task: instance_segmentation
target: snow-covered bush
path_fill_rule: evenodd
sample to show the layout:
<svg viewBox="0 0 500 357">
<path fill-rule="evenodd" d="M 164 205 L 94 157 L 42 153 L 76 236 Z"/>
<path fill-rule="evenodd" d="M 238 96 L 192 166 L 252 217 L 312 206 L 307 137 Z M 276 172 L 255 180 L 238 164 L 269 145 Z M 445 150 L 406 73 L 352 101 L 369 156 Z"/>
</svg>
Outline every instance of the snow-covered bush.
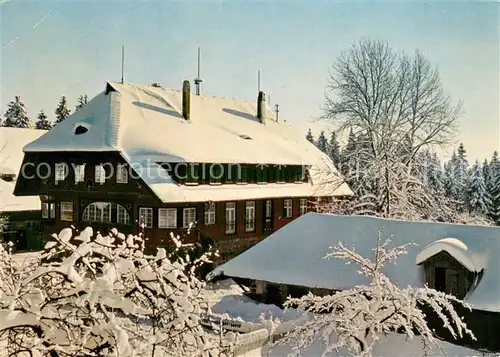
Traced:
<svg viewBox="0 0 500 357">
<path fill-rule="evenodd" d="M 161 247 L 154 256 L 144 255 L 144 241 L 141 236 L 125 235 L 114 230 L 108 235 L 94 234 L 90 227 L 77 234 L 68 228 L 53 236 L 54 240 L 46 244 L 44 252 L 38 261 L 27 266 L 17 264 L 6 247 L 0 247 L 0 343 L 8 342 L 7 348 L 10 355 L 61 356 L 224 356 L 229 347 L 224 339 L 221 331 L 219 335 L 206 332 L 199 323 L 204 314 L 208 312 L 208 307 L 202 294 L 204 283 L 196 278 L 194 272 L 198 265 L 209 260 L 205 254 L 193 262 L 188 256 L 181 258 L 177 252 L 183 248 L 182 242 L 172 236 L 176 249 L 169 254 Z"/>
<path fill-rule="evenodd" d="M 309 294 L 300 298 L 288 298 L 284 306 L 297 308 L 312 313 L 313 317 L 303 324 L 299 325 L 282 339 L 277 341 L 278 345 L 291 344 L 294 348 L 293 355 L 297 356 L 317 340 L 321 340 L 325 344 L 324 355 L 341 348 L 347 349 L 352 356 L 372 357 L 373 348 L 381 336 L 386 335 L 391 332 L 400 332 L 406 334 L 408 339 L 420 338 L 426 351 L 437 344 L 432 330 L 427 323 L 427 319 L 422 307 L 426 306 L 436 314 L 453 337 L 468 335 L 475 338 L 455 309 L 453 304 L 458 304 L 470 309 L 469 305 L 453 296 L 427 287 L 411 287 L 401 288 L 391 282 L 382 270 L 385 264 L 394 263 L 399 256 L 407 253 L 407 248 L 415 244 L 405 244 L 388 249 L 389 239 L 382 243 L 382 234 L 379 233 L 375 256 L 373 261 L 358 254 L 354 249 L 349 249 L 340 243 L 324 258 L 336 258 L 346 260 L 346 264 L 355 264 L 359 266 L 359 272 L 370 280 L 369 284 L 321 297 Z"/>
<path fill-rule="evenodd" d="M 6 229 L 9 222 L 9 218 L 8 216 L 4 214 L 0 214 L 0 238 L 2 238 L 2 235 L 5 229 Z"/>
</svg>

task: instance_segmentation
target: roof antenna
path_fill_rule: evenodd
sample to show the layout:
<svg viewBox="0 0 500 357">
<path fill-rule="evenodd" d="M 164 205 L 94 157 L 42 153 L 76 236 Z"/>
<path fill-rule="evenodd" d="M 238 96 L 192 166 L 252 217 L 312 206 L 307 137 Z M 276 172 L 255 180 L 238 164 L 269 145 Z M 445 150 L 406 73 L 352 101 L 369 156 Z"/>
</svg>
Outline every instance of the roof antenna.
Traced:
<svg viewBox="0 0 500 357">
<path fill-rule="evenodd" d="M 122 45 L 122 51 L 121 68 L 121 82 L 123 85 L 124 81 L 124 45 Z"/>
<path fill-rule="evenodd" d="M 275 110 L 276 118 L 276 122 L 278 122 L 278 121 L 279 115 L 278 117 L 279 111 L 279 105 L 277 104 L 275 104 Z"/>
<path fill-rule="evenodd" d="M 260 92 L 260 70 L 258 70 L 258 92 Z"/>
<path fill-rule="evenodd" d="M 196 86 L 196 95 L 200 95 L 200 83 L 202 83 L 203 82 L 201 78 L 200 77 L 200 47 L 198 47 L 198 67 L 197 78 L 194 79 L 194 82 Z"/>
</svg>

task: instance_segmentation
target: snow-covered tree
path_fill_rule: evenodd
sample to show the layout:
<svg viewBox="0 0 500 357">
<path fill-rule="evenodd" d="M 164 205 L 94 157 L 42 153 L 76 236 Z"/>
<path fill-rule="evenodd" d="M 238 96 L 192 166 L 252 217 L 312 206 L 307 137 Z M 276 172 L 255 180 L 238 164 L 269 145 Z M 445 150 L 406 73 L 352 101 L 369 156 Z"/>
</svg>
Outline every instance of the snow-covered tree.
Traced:
<svg viewBox="0 0 500 357">
<path fill-rule="evenodd" d="M 349 178 L 354 175 L 349 175 L 349 172 L 354 172 L 356 167 L 357 157 L 356 137 L 352 130 L 348 134 L 347 142 L 341 152 L 341 171 L 348 181 L 349 183 Z"/>
<path fill-rule="evenodd" d="M 341 156 L 339 141 L 338 143 L 336 132 L 332 131 L 330 139 L 328 145 L 328 154 L 331 159 L 336 166 L 336 167 L 340 167 L 341 161 Z"/>
<path fill-rule="evenodd" d="M 65 96 L 62 96 L 58 105 L 55 111 L 56 119 L 55 125 L 61 122 L 67 118 L 71 113 L 71 111 L 68 107 L 68 104 Z"/>
<path fill-rule="evenodd" d="M 200 324 L 200 320 L 208 310 L 202 290 L 205 284 L 196 278 L 194 271 L 199 264 L 207 260 L 207 255 L 202 255 L 199 259 L 191 261 L 188 255 L 180 255 L 179 250 L 187 248 L 177 239 L 172 237 L 175 249 L 170 253 L 160 247 L 153 256 L 144 254 L 144 239 L 140 236 L 124 235 L 114 230 L 108 235 L 94 234 L 90 227 L 75 236 L 70 228 L 65 228 L 48 243 L 41 258 L 24 265 L 17 264 L 6 247 L 0 246 L 0 343 L 7 341 L 7 353 L 18 356 L 28 351 L 35 356 L 115 356 L 124 357 L 154 355 L 179 356 L 224 356 L 230 345 L 220 335 L 207 333 Z"/>
<path fill-rule="evenodd" d="M 87 95 L 80 95 L 77 100 L 77 105 L 75 107 L 75 111 L 76 111 L 81 108 L 88 103 L 88 99 Z"/>
<path fill-rule="evenodd" d="M 0 216 L 0 242 L 2 241 L 3 237 L 3 233 L 7 227 L 7 226 L 9 222 L 9 217 L 5 214 L 1 213 Z M 1 209 L 1 205 L 0 207 Z"/>
<path fill-rule="evenodd" d="M 482 165 L 483 175 L 487 189 L 490 186 L 491 182 L 491 171 L 490 166 L 487 159 L 485 159 Z"/>
<path fill-rule="evenodd" d="M 495 221 L 497 225 L 500 225 L 500 161 L 498 157 L 498 153 L 496 150 L 493 155 L 492 159 L 490 163 L 490 183 L 487 188 L 489 196 L 491 200 L 491 204 L 489 208 L 488 216 Z"/>
<path fill-rule="evenodd" d="M 427 179 L 427 184 L 435 193 L 440 195 L 444 195 L 444 180 L 442 167 L 441 162 L 435 152 L 430 155 L 427 165 L 426 175 Z"/>
<path fill-rule="evenodd" d="M 5 119 L 2 125 L 6 127 L 29 128 L 30 126 L 30 120 L 27 114 L 27 110 L 25 104 L 21 100 L 20 96 L 16 96 L 14 100 L 7 105 L 7 109 L 5 115 L 4 114 Z"/>
<path fill-rule="evenodd" d="M 454 135 L 458 117 L 461 112 L 461 104 L 454 105 L 444 91 L 440 79 L 438 70 L 434 68 L 421 52 L 416 51 L 413 55 L 400 54 L 393 51 L 386 43 L 363 38 L 342 54 L 333 64 L 327 88 L 327 95 L 323 118 L 333 123 L 340 133 L 347 131 L 353 132 L 363 145 L 356 145 L 358 168 L 364 172 L 362 176 L 374 181 L 370 185 L 376 191 L 372 193 L 378 200 L 378 211 L 391 216 L 391 206 L 396 205 L 400 206 L 417 204 L 411 208 L 417 212 L 422 201 L 414 201 L 406 195 L 413 193 L 415 186 L 420 191 L 426 187 L 415 181 L 415 160 L 419 152 L 425 149 L 447 144 Z M 428 202 L 440 205 L 436 199 Z M 401 199 L 405 200 L 404 205 L 397 202 Z M 429 212 L 433 207 L 425 207 Z"/>
<path fill-rule="evenodd" d="M 314 144 L 315 142 L 314 136 L 313 135 L 311 129 L 309 128 L 307 133 L 305 137 L 308 141 Z"/>
<path fill-rule="evenodd" d="M 467 198 L 467 189 L 469 164 L 467 158 L 467 153 L 463 143 L 460 143 L 459 147 L 458 147 L 455 161 L 452 162 L 454 171 L 454 181 L 457 188 L 456 195 L 455 199 L 461 202 L 465 202 Z"/>
<path fill-rule="evenodd" d="M 324 131 L 321 131 L 316 142 L 316 145 L 320 151 L 325 152 L 323 153 L 328 153 L 328 148 L 327 150 L 328 144 L 328 142 Z"/>
<path fill-rule="evenodd" d="M 43 110 L 41 110 L 38 115 L 37 118 L 37 120 L 35 124 L 35 128 L 37 129 L 46 130 L 50 130 L 52 127 L 51 123 L 48 120 L 46 115 Z"/>
<path fill-rule="evenodd" d="M 483 170 L 478 160 L 477 159 L 471 170 L 470 175 L 468 181 L 468 203 L 469 211 L 474 214 L 486 215 L 491 205 L 491 201 L 488 194 L 483 174 Z"/>
<path fill-rule="evenodd" d="M 371 357 L 374 345 L 383 334 L 399 332 L 404 333 L 410 339 L 417 338 L 423 340 L 423 348 L 428 351 L 437 341 L 432 330 L 428 325 L 426 315 L 423 311 L 422 306 L 430 308 L 455 338 L 468 335 L 475 340 L 473 332 L 468 329 L 466 324 L 456 312 L 453 304 L 462 305 L 470 309 L 469 305 L 453 296 L 427 287 L 401 287 L 392 283 L 389 277 L 384 274 L 383 267 L 387 264 L 394 263 L 399 256 L 407 254 L 407 249 L 416 244 L 406 244 L 389 248 L 390 239 L 382 243 L 382 232 L 379 233 L 374 259 L 361 256 L 355 250 L 344 246 L 341 242 L 325 257 L 345 260 L 347 264 L 356 265 L 360 273 L 371 282 L 367 285 L 361 285 L 326 296 L 316 296 L 310 293 L 300 298 L 288 298 L 285 304 L 286 307 L 298 308 L 311 314 L 311 318 L 303 324 L 298 326 L 276 344 L 292 344 L 294 351 L 293 355 L 299 356 L 301 352 L 317 340 L 324 344 L 324 355 L 341 348 L 347 349 L 352 356 L 361 357 Z"/>
</svg>

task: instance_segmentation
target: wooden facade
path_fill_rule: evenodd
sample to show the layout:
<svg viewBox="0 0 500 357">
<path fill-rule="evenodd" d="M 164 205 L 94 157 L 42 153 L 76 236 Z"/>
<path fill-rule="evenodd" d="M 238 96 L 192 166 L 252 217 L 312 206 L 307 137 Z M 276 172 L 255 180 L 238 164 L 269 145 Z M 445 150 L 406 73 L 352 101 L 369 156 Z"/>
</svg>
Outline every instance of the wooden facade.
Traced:
<svg viewBox="0 0 500 357">
<path fill-rule="evenodd" d="M 41 210 L 35 211 L 24 211 L 4 212 L 0 213 L 8 219 L 7 224 L 0 236 L 1 240 L 8 242 L 10 241 L 14 243 L 14 251 L 23 251 L 38 250 L 42 248 L 43 230 L 43 224 L 41 218 Z"/>
<path fill-rule="evenodd" d="M 441 252 L 431 257 L 423 263 L 425 273 L 425 281 L 429 287 L 455 296 L 463 300 L 476 278 L 477 274 L 468 270 L 448 253 L 442 250 Z"/>
<path fill-rule="evenodd" d="M 197 242 L 202 234 L 215 241 L 222 255 L 222 260 L 227 260 L 233 255 L 249 247 L 312 208 L 312 201 L 307 197 L 292 197 L 257 199 L 249 199 L 225 202 L 196 202 L 164 203 L 157 197 L 133 169 L 129 169 L 127 178 L 123 180 L 118 172 L 118 166 L 127 165 L 118 152 L 46 152 L 26 154 L 15 191 L 15 195 L 40 195 L 42 202 L 42 214 L 44 235 L 47 239 L 53 233 L 70 226 L 80 229 L 90 226 L 103 233 L 112 228 L 117 228 L 120 232 L 136 234 L 142 232 L 147 239 L 147 247 L 151 248 L 169 245 L 171 232 L 189 242 Z M 97 170 L 100 165 L 104 168 L 106 176 L 105 182 L 99 182 Z M 186 226 L 186 218 L 196 222 L 189 230 Z M 61 164 L 66 164 L 63 180 L 60 176 Z M 305 184 L 306 179 L 296 185 Z M 160 223 L 160 212 L 163 218 Z M 202 184 L 211 184 L 207 181 Z"/>
</svg>

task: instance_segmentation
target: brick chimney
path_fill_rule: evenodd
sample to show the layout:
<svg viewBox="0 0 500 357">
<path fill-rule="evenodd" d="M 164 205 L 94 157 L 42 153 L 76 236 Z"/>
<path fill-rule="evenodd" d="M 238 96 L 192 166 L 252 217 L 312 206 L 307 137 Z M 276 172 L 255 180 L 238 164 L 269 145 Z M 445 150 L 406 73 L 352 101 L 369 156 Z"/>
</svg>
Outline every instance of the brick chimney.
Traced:
<svg viewBox="0 0 500 357">
<path fill-rule="evenodd" d="M 187 79 L 183 82 L 182 95 L 182 114 L 185 119 L 188 120 L 190 119 L 190 83 Z"/>
<path fill-rule="evenodd" d="M 261 123 L 265 123 L 266 103 L 265 97 L 265 93 L 262 91 L 260 91 L 258 96 L 257 105 L 257 117 Z"/>
</svg>

